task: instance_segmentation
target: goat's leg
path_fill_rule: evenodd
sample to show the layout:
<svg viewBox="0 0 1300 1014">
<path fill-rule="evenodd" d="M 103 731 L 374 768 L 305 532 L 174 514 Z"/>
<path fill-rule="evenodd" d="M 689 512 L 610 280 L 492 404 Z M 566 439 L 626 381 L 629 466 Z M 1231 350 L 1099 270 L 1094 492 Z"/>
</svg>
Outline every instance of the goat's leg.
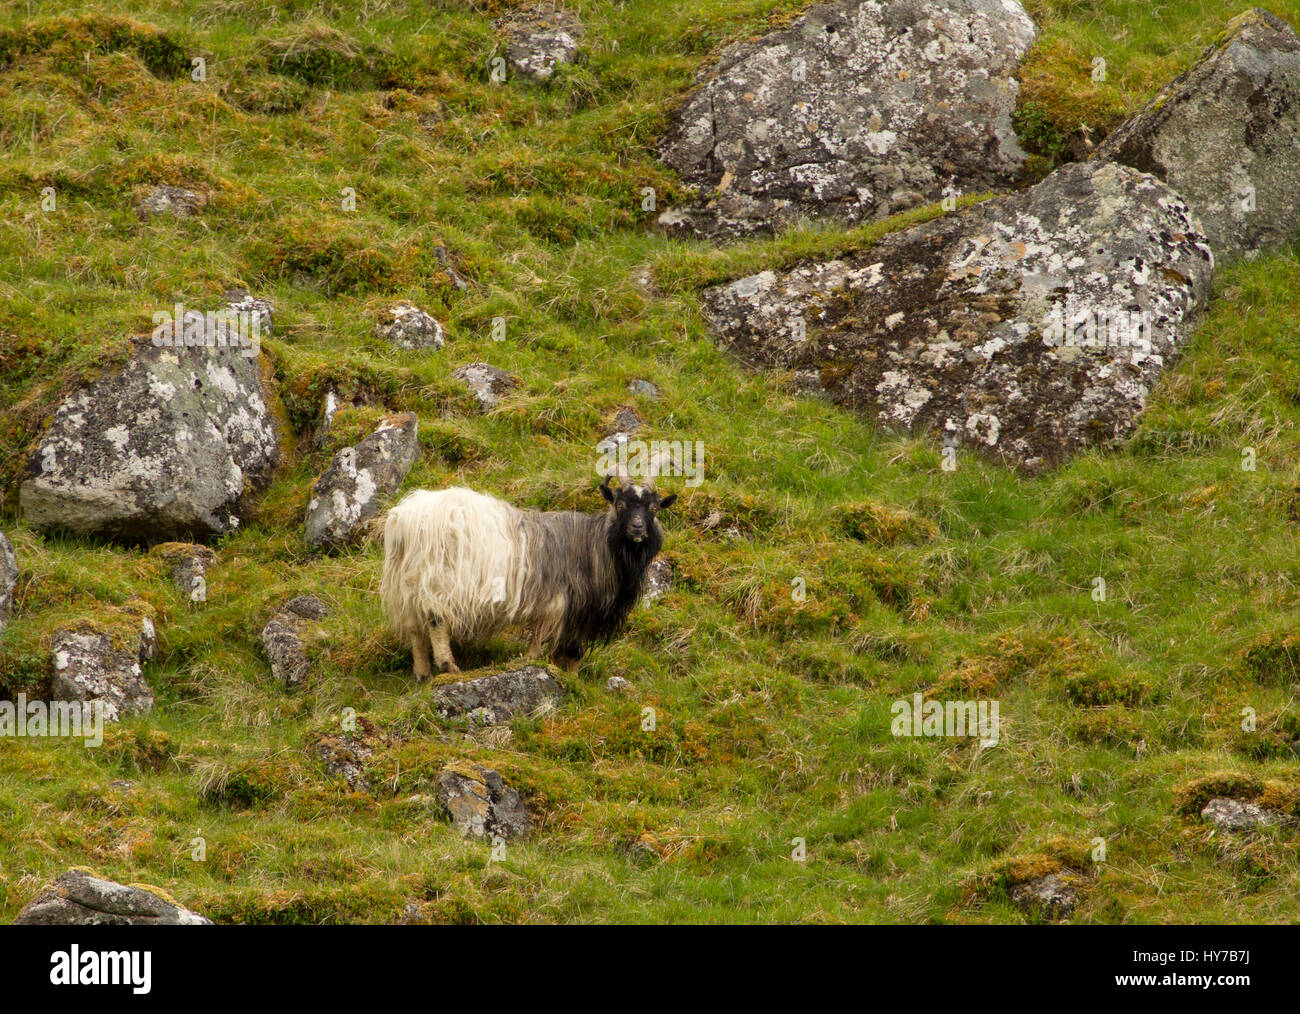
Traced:
<svg viewBox="0 0 1300 1014">
<path fill-rule="evenodd" d="M 542 655 L 544 640 L 540 627 L 532 635 L 527 650 L 528 657 L 533 659 L 540 658 Z"/>
<path fill-rule="evenodd" d="M 582 647 L 573 644 L 557 647 L 552 657 L 555 664 L 559 666 L 567 672 L 573 672 L 578 666 L 583 653 Z"/>
<path fill-rule="evenodd" d="M 430 639 L 426 629 L 418 629 L 411 638 L 415 677 L 420 683 L 428 680 L 432 674 L 429 655 L 430 647 Z"/>
<path fill-rule="evenodd" d="M 457 665 L 452 654 L 450 644 L 450 631 L 446 624 L 434 625 L 432 632 L 432 649 L 435 663 L 441 673 L 457 673 L 461 671 Z"/>
</svg>

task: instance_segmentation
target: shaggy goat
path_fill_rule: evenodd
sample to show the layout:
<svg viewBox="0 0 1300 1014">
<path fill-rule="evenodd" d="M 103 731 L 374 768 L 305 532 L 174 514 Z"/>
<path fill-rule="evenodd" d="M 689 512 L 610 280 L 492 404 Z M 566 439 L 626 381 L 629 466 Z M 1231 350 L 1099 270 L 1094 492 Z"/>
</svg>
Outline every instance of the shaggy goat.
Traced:
<svg viewBox="0 0 1300 1014">
<path fill-rule="evenodd" d="M 429 651 L 440 672 L 459 672 L 449 643 L 471 644 L 512 625 L 530 629 L 529 655 L 536 658 L 549 643 L 555 662 L 571 669 L 593 641 L 607 641 L 620 629 L 641 594 L 645 571 L 663 546 L 663 533 L 655 515 L 676 501 L 676 494 L 660 498 L 650 483 L 638 485 L 623 480 L 615 493 L 606 477 L 599 490 L 611 507 L 601 514 L 522 510 L 500 500 L 462 488 L 412 492 L 389 511 L 384 528 L 385 559 L 380 594 L 392 628 L 412 646 L 415 676 L 422 681 L 431 675 Z"/>
</svg>

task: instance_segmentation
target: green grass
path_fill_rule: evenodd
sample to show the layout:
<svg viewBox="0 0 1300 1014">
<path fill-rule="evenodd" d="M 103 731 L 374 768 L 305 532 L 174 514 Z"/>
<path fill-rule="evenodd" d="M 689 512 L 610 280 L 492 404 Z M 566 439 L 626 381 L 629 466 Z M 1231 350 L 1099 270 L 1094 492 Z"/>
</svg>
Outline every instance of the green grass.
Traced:
<svg viewBox="0 0 1300 1014">
<path fill-rule="evenodd" d="M 0 446 L 3 522 L 20 559 L 19 609 L 0 646 L 0 685 L 39 692 L 47 674 L 50 633 L 79 617 L 119 623 L 131 607 L 155 612 L 162 644 L 146 673 L 159 698 L 155 713 L 117 728 L 102 748 L 0 738 L 0 922 L 8 921 L 57 872 L 82 863 L 123 882 L 152 882 L 218 921 L 391 921 L 411 902 L 434 921 L 1025 921 L 1005 891 L 1019 875 L 1063 867 L 1081 878 L 1081 922 L 1297 921 L 1300 860 L 1292 829 L 1227 844 L 1184 813 L 1185 787 L 1214 774 L 1242 784 L 1295 786 L 1297 560 L 1300 264 L 1287 252 L 1220 269 L 1207 318 L 1123 452 L 1085 455 L 1052 475 L 1028 480 L 970 456 L 945 473 L 934 442 L 881 433 L 827 404 L 792 397 L 787 376 L 750 374 L 711 345 L 697 308 L 700 286 L 751 271 L 860 247 L 937 209 L 854 230 L 819 224 L 721 249 L 659 236 L 640 205 L 643 186 L 668 207 L 678 190 L 652 151 L 670 109 L 721 45 L 786 20 L 803 5 L 779 0 L 572 2 L 587 24 L 586 61 L 545 86 L 488 81 L 499 2 L 284 4 L 176 2 L 86 6 L 86 20 L 57 22 L 60 5 L 38 2 L 0 15 Z M 198 305 L 238 283 L 277 303 L 277 336 L 266 343 L 290 422 L 306 431 L 327 388 L 419 414 L 424 453 L 407 486 L 463 484 L 537 507 L 597 506 L 591 449 L 617 406 L 634 403 L 656 438 L 704 441 L 707 479 L 665 522 L 678 586 L 564 680 L 571 696 L 557 712 L 477 734 L 437 718 L 378 606 L 379 547 L 322 558 L 305 551 L 300 532 L 310 484 L 337 448 L 299 449 L 249 525 L 220 543 L 204 606 L 191 608 L 148 551 L 37 536 L 16 517 L 17 470 L 64 391 L 125 357 L 124 336 L 149 330 L 151 312 L 178 299 Z M 1042 34 L 1026 68 L 1021 113 L 1037 124 L 1040 156 L 1081 123 L 1110 128 L 1193 60 L 1236 7 L 1135 1 L 1032 3 Z M 531 799 L 539 829 L 495 863 L 487 846 L 461 841 L 427 800 L 442 764 L 463 757 L 493 766 Z M 1000 700 L 1003 738 L 997 748 L 890 735 L 890 703 L 918 691 Z M 328 600 L 309 689 L 291 697 L 273 682 L 256 636 L 280 601 L 306 591 Z M 351 707 L 383 731 L 367 798 L 329 780 L 310 747 Z M 441 353 L 394 353 L 372 334 L 376 314 L 400 298 L 433 312 L 450 334 Z M 139 222 L 130 208 L 136 187 L 187 184 L 212 197 L 195 219 Z M 486 417 L 447 374 L 482 358 L 522 378 L 524 386 Z M 500 638 L 469 660 L 489 672 L 521 658 L 522 644 Z M 475 285 L 462 293 L 438 263 L 439 245 Z M 637 376 L 662 387 L 659 403 L 627 394 Z M 636 684 L 629 699 L 604 692 L 612 674 Z M 208 82 L 189 80 L 189 55 L 205 56 Z M 1300 1 L 1264 5 L 1300 24 Z M 1258 736 L 1240 731 L 1242 708 L 1259 713 Z M 1107 59 L 1107 82 L 1088 78 L 1095 55 Z M 641 731 L 643 707 L 656 708 L 657 731 Z M 648 292 L 632 276 L 648 265 L 657 284 Z M 342 188 L 356 189 L 356 213 L 341 210 Z M 57 211 L 41 210 L 42 188 L 56 189 Z"/>
</svg>

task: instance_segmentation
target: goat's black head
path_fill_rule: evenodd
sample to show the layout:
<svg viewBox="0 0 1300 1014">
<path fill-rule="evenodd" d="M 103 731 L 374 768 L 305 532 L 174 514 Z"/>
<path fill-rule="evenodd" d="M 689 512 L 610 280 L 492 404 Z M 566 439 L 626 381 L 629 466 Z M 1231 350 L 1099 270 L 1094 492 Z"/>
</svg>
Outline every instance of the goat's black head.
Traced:
<svg viewBox="0 0 1300 1014">
<path fill-rule="evenodd" d="M 603 497 L 613 505 L 617 529 L 625 539 L 633 543 L 642 543 L 649 539 L 655 541 L 662 538 L 658 531 L 655 521 L 656 515 L 671 506 L 678 497 L 675 493 L 662 498 L 650 485 L 622 483 L 616 492 L 609 487 L 610 476 L 599 486 Z"/>
</svg>

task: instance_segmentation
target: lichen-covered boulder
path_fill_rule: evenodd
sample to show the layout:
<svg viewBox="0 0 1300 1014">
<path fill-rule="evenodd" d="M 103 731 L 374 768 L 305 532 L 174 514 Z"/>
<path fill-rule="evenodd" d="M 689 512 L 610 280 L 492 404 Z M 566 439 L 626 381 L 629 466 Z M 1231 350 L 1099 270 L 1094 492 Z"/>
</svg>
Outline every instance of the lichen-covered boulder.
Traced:
<svg viewBox="0 0 1300 1014">
<path fill-rule="evenodd" d="M 1009 890 L 1009 895 L 1013 903 L 1027 912 L 1043 915 L 1052 920 L 1068 917 L 1073 911 L 1077 902 L 1077 894 L 1074 884 L 1075 878 L 1057 873 L 1052 873 L 1044 876 L 1012 885 Z"/>
<path fill-rule="evenodd" d="M 417 419 L 413 412 L 386 417 L 375 430 L 355 446 L 342 449 L 335 455 L 328 468 L 314 484 L 305 522 L 305 538 L 308 546 L 318 550 L 342 548 L 354 541 L 366 525 L 378 512 L 381 500 L 398 490 L 418 456 Z"/>
<path fill-rule="evenodd" d="M 1286 244 L 1300 238 L 1300 207 L 1295 199 L 1300 190 L 1300 39 L 1289 24 L 1269 12 L 1256 8 L 1237 17 L 1195 65 L 1164 88 L 1150 103 L 1109 135 L 1092 158 L 1113 159 L 1154 174 L 1180 193 L 1197 215 L 1216 255 L 1221 259 Z"/>
<path fill-rule="evenodd" d="M 18 913 L 13 925 L 81 926 L 106 925 L 213 925 L 210 920 L 179 905 L 159 891 L 140 885 L 125 885 L 99 878 L 84 870 L 74 869 L 61 875 Z"/>
<path fill-rule="evenodd" d="M 142 664 L 153 656 L 157 645 L 155 626 L 148 617 L 141 617 L 138 640 L 122 645 L 112 632 L 90 629 L 62 629 L 54 633 L 51 657 L 51 690 L 53 699 L 67 702 L 100 703 L 105 721 L 115 721 L 153 711 L 154 695 L 143 675 Z"/>
<path fill-rule="evenodd" d="M 476 399 L 481 411 L 487 412 L 496 407 L 502 396 L 517 386 L 518 382 L 506 372 L 489 364 L 480 362 L 468 364 L 452 371 L 452 377 L 461 381 L 467 386 Z"/>
<path fill-rule="evenodd" d="M 722 343 L 752 364 L 795 371 L 798 385 L 854 408 L 885 428 L 935 432 L 945 448 L 966 445 L 1029 471 L 1050 467 L 1087 448 L 1106 446 L 1129 435 L 1164 367 L 1183 348 L 1194 315 L 1208 297 L 1214 259 L 1192 213 L 1179 195 L 1153 177 L 1114 162 L 1068 164 L 1026 192 L 1001 197 L 889 235 L 876 245 L 838 260 L 804 263 L 782 273 L 768 271 L 705 291 L 706 314 Z"/>
<path fill-rule="evenodd" d="M 535 81 L 544 81 L 552 77 L 557 66 L 571 62 L 576 58 L 584 31 L 576 15 L 551 3 L 538 3 L 531 7 L 515 11 L 499 20 L 496 26 L 507 36 L 506 57 L 513 72 Z"/>
<path fill-rule="evenodd" d="M 281 460 L 280 436 L 273 408 L 274 394 L 269 372 L 253 347 L 153 344 L 136 342 L 125 366 L 105 373 L 70 396 L 55 413 L 35 452 L 28 460 L 19 493 L 21 513 L 37 529 L 155 542 L 177 539 L 200 539 L 233 530 L 271 479 Z M 269 304 L 234 295 L 228 308 L 255 321 L 261 338 L 270 332 Z"/>
<path fill-rule="evenodd" d="M 674 578 L 672 565 L 664 557 L 659 557 L 651 563 L 647 569 L 643 579 L 642 601 L 648 606 L 671 590 Z"/>
<path fill-rule="evenodd" d="M 13 609 L 14 593 L 18 577 L 18 569 L 15 555 L 11 544 L 6 536 L 0 531 L 0 633 L 3 633 Z"/>
<path fill-rule="evenodd" d="M 461 762 L 447 765 L 439 774 L 436 784 L 436 796 L 449 813 L 454 827 L 465 837 L 484 839 L 498 835 L 507 840 L 525 837 L 530 831 L 529 813 L 518 792 L 507 784 L 498 772 L 480 765 Z"/>
<path fill-rule="evenodd" d="M 442 716 L 448 718 L 468 715 L 480 724 L 496 724 L 507 721 L 516 714 L 529 715 L 541 709 L 555 706 L 564 699 L 564 689 L 546 668 L 533 665 L 470 680 L 453 682 L 436 686 L 432 693 L 434 706 Z"/>
<path fill-rule="evenodd" d="M 664 211 L 659 223 L 672 231 L 708 236 L 733 236 L 779 228 L 802 216 L 836 218 L 851 222 L 882 219 L 913 205 L 941 199 L 949 186 L 956 192 L 1002 188 L 1016 181 L 1025 158 L 1011 125 L 1019 87 L 1013 75 L 1035 36 L 1035 25 L 1016 0 L 841 0 L 815 6 L 785 29 L 729 48 L 679 110 L 660 148 L 660 155 L 707 204 Z"/>
<path fill-rule="evenodd" d="M 390 308 L 384 318 L 376 326 L 376 333 L 397 348 L 407 350 L 430 349 L 442 349 L 446 343 L 445 332 L 440 323 L 428 313 L 409 303 L 399 303 Z"/>
<path fill-rule="evenodd" d="M 1254 802 L 1228 797 L 1217 797 L 1209 800 L 1201 812 L 1202 819 L 1213 824 L 1220 830 L 1231 832 L 1251 831 L 1261 826 L 1266 826 L 1277 822 L 1280 816 Z"/>
</svg>

